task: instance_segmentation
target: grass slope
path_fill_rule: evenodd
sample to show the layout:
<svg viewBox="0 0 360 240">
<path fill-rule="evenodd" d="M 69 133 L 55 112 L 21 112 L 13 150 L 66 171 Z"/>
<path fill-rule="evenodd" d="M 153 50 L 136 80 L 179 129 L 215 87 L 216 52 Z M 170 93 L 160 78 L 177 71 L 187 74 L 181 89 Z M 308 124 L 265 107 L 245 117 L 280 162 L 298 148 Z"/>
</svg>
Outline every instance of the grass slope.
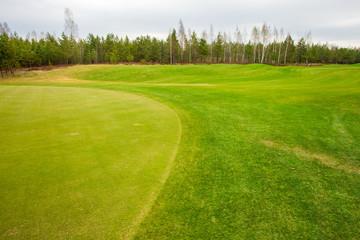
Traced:
<svg viewBox="0 0 360 240">
<path fill-rule="evenodd" d="M 0 91 L 0 138 L 2 143 L 0 147 L 0 239 L 121 239 L 131 235 L 156 197 L 167 176 L 180 133 L 180 125 L 177 115 L 167 107 L 149 99 L 128 94 L 110 91 L 73 88 L 45 87 L 23 87 L 1 86 Z"/>
<path fill-rule="evenodd" d="M 135 239 L 339 239 L 360 239 L 360 66 L 286 67 L 276 67 L 257 65 L 131 66 L 98 65 L 94 66 L 80 66 L 56 72 L 34 75 L 12 80 L 5 84 L 15 85 L 55 85 L 126 91 L 150 97 L 165 103 L 176 110 L 182 121 L 182 139 L 174 165 L 167 181 L 152 209 L 140 226 Z M 61 76 L 69 81 L 60 81 Z M 71 80 L 75 78 L 89 81 Z"/>
</svg>

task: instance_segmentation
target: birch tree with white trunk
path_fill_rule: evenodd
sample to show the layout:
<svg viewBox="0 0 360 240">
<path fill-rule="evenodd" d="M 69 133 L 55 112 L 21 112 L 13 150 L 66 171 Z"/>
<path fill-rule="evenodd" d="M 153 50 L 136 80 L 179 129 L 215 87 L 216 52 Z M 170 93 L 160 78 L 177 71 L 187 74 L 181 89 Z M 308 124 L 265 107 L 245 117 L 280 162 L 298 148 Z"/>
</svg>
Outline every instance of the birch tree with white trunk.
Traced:
<svg viewBox="0 0 360 240">
<path fill-rule="evenodd" d="M 284 64 L 288 63 L 287 62 L 288 46 L 289 48 L 290 38 L 291 38 L 289 32 L 286 39 L 286 45 L 284 57 Z"/>
<path fill-rule="evenodd" d="M 210 26 L 210 62 L 214 61 L 213 60 L 213 55 L 212 57 L 213 51 L 213 47 L 214 35 L 214 31 L 212 23 Z"/>
<path fill-rule="evenodd" d="M 173 58 L 172 53 L 173 53 L 172 44 L 173 40 L 172 42 L 172 32 L 170 28 L 169 35 L 169 51 L 170 55 L 169 53 L 170 60 L 170 64 L 174 63 L 173 62 Z"/>
<path fill-rule="evenodd" d="M 179 42 L 181 53 L 181 62 L 184 62 L 184 55 L 185 47 L 186 35 L 184 26 L 182 21 L 180 18 L 179 25 L 179 29 L 178 34 Z"/>
<path fill-rule="evenodd" d="M 243 31 L 242 39 L 243 43 L 242 41 L 243 46 L 242 51 L 242 58 L 241 63 L 244 63 L 245 55 L 245 46 L 247 43 L 247 39 L 248 33 L 246 27 L 245 27 Z"/>
<path fill-rule="evenodd" d="M 282 47 L 282 44 L 284 40 L 284 32 L 283 28 L 281 28 L 280 33 L 280 37 L 279 42 L 281 43 L 279 43 L 278 58 L 277 63 L 280 64 L 280 60 Z"/>
<path fill-rule="evenodd" d="M 236 62 L 239 63 L 239 61 L 241 53 L 241 48 L 242 36 L 240 31 L 238 25 L 236 25 L 235 35 L 236 43 L 237 50 L 236 57 Z"/>
<path fill-rule="evenodd" d="M 311 31 L 308 31 L 305 35 L 305 39 L 306 47 L 307 51 L 309 51 L 309 47 L 311 47 L 312 43 Z M 306 54 L 306 61 L 307 65 L 309 61 L 308 57 L 308 54 Z"/>
<path fill-rule="evenodd" d="M 191 61 L 192 59 L 192 32 L 190 28 L 188 29 L 188 33 L 189 49 L 189 63 L 193 62 Z"/>
<path fill-rule="evenodd" d="M 227 36 L 226 32 L 223 32 L 223 42 L 224 54 L 224 58 L 223 56 L 224 60 L 223 58 L 224 64 L 226 61 L 226 57 L 227 43 Z"/>
<path fill-rule="evenodd" d="M 276 27 L 277 26 L 274 26 L 273 33 L 273 53 L 271 54 L 275 55 L 277 52 L 278 43 L 279 39 L 279 33 Z M 273 64 L 277 61 L 272 56 L 272 64 Z"/>
<path fill-rule="evenodd" d="M 253 41 L 254 49 L 253 63 L 257 62 L 256 61 L 256 53 L 257 47 L 259 40 L 260 35 L 259 34 L 259 30 L 257 26 L 256 26 L 252 29 L 252 33 L 251 36 Z"/>
<path fill-rule="evenodd" d="M 263 46 L 261 59 L 261 63 L 264 63 L 265 53 L 266 53 L 269 37 L 270 28 L 265 22 L 262 27 L 261 33 L 261 37 Z"/>
<path fill-rule="evenodd" d="M 229 61 L 231 64 L 232 60 L 232 41 L 231 34 L 229 31 L 228 36 L 228 45 L 229 57 Z"/>
</svg>

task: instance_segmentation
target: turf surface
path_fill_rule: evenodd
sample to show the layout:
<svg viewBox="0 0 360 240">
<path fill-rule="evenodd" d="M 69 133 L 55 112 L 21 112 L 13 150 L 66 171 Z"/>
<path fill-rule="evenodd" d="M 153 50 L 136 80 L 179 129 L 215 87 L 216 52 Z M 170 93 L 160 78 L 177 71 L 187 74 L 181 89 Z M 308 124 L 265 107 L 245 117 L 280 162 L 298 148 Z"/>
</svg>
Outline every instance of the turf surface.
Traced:
<svg viewBox="0 0 360 240">
<path fill-rule="evenodd" d="M 180 125 L 177 115 L 167 107 L 154 101 L 141 97 L 119 92 L 74 88 L 50 87 L 23 87 L 1 86 L 0 91 L 0 138 L 2 143 L 0 147 L 0 225 L 1 239 L 121 239 L 130 236 L 151 206 L 167 177 L 180 136 Z"/>
<path fill-rule="evenodd" d="M 176 111 L 182 122 L 182 136 L 177 155 L 169 176 L 158 198 L 134 235 L 136 239 L 360 239 L 360 66 L 286 67 L 274 67 L 262 65 L 245 65 L 131 66 L 98 65 L 94 66 L 80 66 L 48 73 L 34 73 L 5 81 L 6 85 L 31 85 L 72 86 L 81 89 L 105 89 L 147 96 L 165 104 Z"/>
</svg>

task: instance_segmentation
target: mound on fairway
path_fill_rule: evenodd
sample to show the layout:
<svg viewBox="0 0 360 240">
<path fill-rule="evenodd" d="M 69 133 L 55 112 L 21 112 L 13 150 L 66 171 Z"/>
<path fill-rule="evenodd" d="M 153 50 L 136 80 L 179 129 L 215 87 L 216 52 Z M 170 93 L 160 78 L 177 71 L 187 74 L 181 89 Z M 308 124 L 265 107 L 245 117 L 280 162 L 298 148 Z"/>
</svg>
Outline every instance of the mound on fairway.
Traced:
<svg viewBox="0 0 360 240">
<path fill-rule="evenodd" d="M 169 172 L 177 147 L 180 136 L 181 126 L 177 115 L 167 107 L 150 99 L 120 92 L 74 88 L 1 86 L 0 91 L 0 138 L 2 142 L 0 148 L 0 239 L 108 239 L 112 238 L 121 239 L 129 237 L 150 208 Z"/>
</svg>

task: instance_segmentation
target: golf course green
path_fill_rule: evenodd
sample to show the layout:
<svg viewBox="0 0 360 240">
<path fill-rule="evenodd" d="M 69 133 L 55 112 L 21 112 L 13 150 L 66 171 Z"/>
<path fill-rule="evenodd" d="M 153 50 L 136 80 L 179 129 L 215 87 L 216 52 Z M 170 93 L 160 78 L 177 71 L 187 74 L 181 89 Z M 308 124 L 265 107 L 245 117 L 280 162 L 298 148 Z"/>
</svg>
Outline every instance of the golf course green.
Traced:
<svg viewBox="0 0 360 240">
<path fill-rule="evenodd" d="M 0 239 L 360 239 L 360 65 L 301 67 L 292 66 L 280 67 L 256 64 L 248 65 L 225 65 L 97 65 L 77 66 L 45 72 L 28 72 L 0 81 L 0 229 Z"/>
<path fill-rule="evenodd" d="M 1 86 L 0 91 L 0 118 L 2 123 L 0 129 L 0 138 L 3 143 L 0 148 L 0 181 L 1 237 L 5 239 L 67 239 L 71 238 L 84 239 L 97 239 L 124 238 L 137 227 L 138 223 L 151 206 L 164 182 L 171 167 L 179 139 L 181 126 L 177 115 L 167 107 L 149 99 L 120 92 L 75 88 L 53 87 L 23 87 Z"/>
</svg>

